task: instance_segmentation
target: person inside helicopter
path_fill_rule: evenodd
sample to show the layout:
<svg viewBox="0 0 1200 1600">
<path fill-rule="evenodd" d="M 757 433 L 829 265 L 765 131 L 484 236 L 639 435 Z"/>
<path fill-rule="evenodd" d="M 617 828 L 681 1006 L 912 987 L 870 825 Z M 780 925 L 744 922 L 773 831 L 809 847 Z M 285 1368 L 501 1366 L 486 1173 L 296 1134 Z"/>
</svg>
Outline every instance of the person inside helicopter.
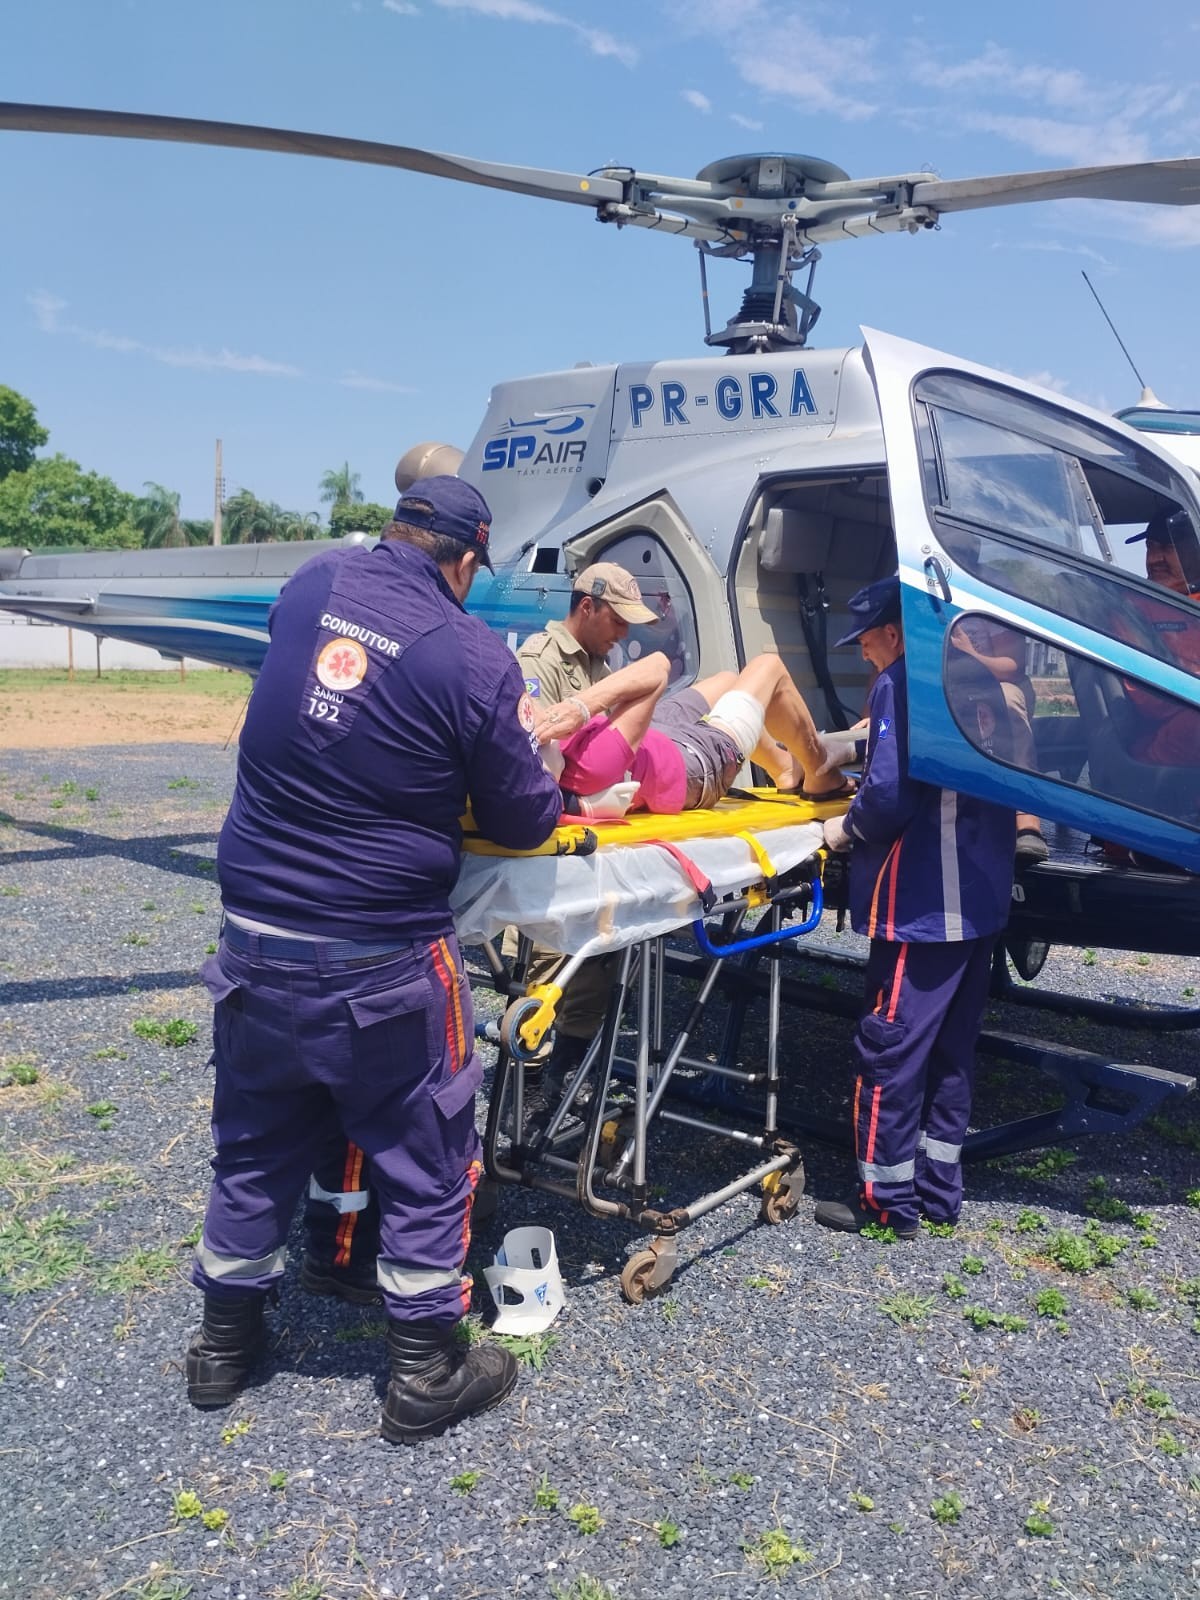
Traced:
<svg viewBox="0 0 1200 1600">
<path fill-rule="evenodd" d="M 547 708 L 534 730 L 548 765 L 557 770 L 560 786 L 584 816 L 619 817 L 632 807 L 665 814 L 713 806 L 730 790 L 745 759 L 765 769 L 779 790 L 818 802 L 850 795 L 853 784 L 837 770 L 845 746 L 834 748 L 817 732 L 807 705 L 779 656 L 759 654 L 739 672 L 724 671 L 664 697 L 671 666 L 665 654 L 655 652 L 630 664 L 581 694 Z"/>
<path fill-rule="evenodd" d="M 1200 766 L 1200 713 L 1159 694 L 1142 690 L 1137 684 L 1126 683 L 1126 692 L 1143 725 L 1129 748 L 1135 759 L 1168 766 Z M 1152 583 L 1193 600 L 1200 599 L 1200 591 L 1190 585 L 1173 535 L 1184 532 L 1180 522 L 1190 525 L 1185 513 L 1156 513 L 1142 532 L 1128 537 L 1127 544 L 1145 541 L 1146 576 Z M 1195 675 L 1200 675 L 1200 620 L 1185 619 L 1173 605 L 1161 604 L 1148 597 L 1132 596 L 1130 602 L 1140 626 L 1149 625 L 1162 639 L 1174 663 Z M 1114 619 L 1117 635 L 1134 643 L 1126 617 Z"/>
</svg>

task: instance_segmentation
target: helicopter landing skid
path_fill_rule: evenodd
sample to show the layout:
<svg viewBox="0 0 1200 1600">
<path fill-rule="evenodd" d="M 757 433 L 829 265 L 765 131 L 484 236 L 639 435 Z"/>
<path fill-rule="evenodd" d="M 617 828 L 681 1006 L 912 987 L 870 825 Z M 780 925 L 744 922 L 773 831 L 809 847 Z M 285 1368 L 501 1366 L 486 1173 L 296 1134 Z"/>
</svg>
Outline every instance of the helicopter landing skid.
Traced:
<svg viewBox="0 0 1200 1600">
<path fill-rule="evenodd" d="M 1009 1120 L 968 1134 L 961 1159 L 969 1163 L 1073 1140 L 1081 1136 L 1130 1132 L 1162 1104 L 1192 1092 L 1194 1077 L 1138 1064 L 1114 1062 L 1101 1055 L 1024 1036 L 985 1030 L 980 1036 L 978 1049 L 983 1055 L 1024 1066 L 1035 1066 L 1054 1080 L 1064 1098 L 1055 1109 Z M 753 999 L 768 992 L 769 978 L 759 967 L 759 953 L 753 952 L 739 963 L 726 962 L 719 981 L 732 996 L 716 1067 L 726 1070 L 736 1060 L 746 1013 Z M 800 979 L 785 978 L 779 988 L 783 1003 L 846 1018 L 856 1018 L 862 1006 L 857 995 Z M 779 1127 L 791 1137 L 803 1135 L 845 1147 L 849 1141 L 846 1121 L 801 1112 L 779 1120 Z M 666 956 L 667 971 L 679 976 L 695 976 L 699 958 L 690 951 L 670 950 Z M 721 1077 L 698 1090 L 708 1102 L 722 1091 Z M 853 958 L 839 956 L 839 964 L 855 965 Z"/>
</svg>

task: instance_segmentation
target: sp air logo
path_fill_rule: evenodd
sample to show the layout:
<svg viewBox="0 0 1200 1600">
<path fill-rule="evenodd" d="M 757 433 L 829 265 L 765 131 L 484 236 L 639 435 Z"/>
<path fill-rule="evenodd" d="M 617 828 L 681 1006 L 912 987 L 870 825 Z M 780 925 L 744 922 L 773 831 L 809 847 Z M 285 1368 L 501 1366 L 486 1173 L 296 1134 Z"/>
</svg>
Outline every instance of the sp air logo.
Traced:
<svg viewBox="0 0 1200 1600">
<path fill-rule="evenodd" d="M 581 434 L 596 407 L 589 402 L 581 405 L 537 411 L 527 420 L 511 419 L 484 445 L 482 471 L 515 470 L 522 475 L 549 475 L 580 472 L 586 451 L 586 440 L 570 436 Z"/>
<path fill-rule="evenodd" d="M 882 740 L 888 737 L 891 729 L 891 718 L 880 718 L 878 723 L 877 734 L 878 738 Z"/>
</svg>

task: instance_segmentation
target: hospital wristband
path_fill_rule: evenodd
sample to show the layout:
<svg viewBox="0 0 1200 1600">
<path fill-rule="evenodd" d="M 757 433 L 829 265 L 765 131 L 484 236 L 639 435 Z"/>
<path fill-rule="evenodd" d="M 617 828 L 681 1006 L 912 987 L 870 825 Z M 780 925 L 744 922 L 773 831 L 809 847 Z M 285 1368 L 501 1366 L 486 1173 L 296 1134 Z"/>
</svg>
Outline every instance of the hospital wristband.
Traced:
<svg viewBox="0 0 1200 1600">
<path fill-rule="evenodd" d="M 575 696 L 568 696 L 564 703 L 577 709 L 581 717 L 579 728 L 584 727 L 591 719 L 592 714 L 583 700 Z"/>
</svg>

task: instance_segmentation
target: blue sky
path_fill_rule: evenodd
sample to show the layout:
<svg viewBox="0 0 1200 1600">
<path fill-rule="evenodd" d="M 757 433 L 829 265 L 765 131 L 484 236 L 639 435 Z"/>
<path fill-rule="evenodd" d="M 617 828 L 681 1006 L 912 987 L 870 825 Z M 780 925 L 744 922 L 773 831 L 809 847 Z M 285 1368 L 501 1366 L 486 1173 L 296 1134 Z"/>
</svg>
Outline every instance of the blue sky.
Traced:
<svg viewBox="0 0 1200 1600">
<path fill-rule="evenodd" d="M 148 478 L 182 491 L 186 515 L 210 512 L 213 440 L 223 437 L 227 483 L 300 509 L 315 508 L 321 471 L 349 459 L 370 499 L 390 499 L 395 458 L 418 439 L 469 443 L 495 380 L 590 362 L 704 354 L 694 248 L 686 241 L 598 226 L 587 211 L 386 170 L 272 155 L 3 132 L 0 136 L 0 380 L 32 397 L 56 447 L 137 492 Z M 0 98 L 226 119 L 348 135 L 582 173 L 611 162 L 690 177 L 710 160 L 747 150 L 797 151 L 831 160 L 857 177 L 930 168 L 947 177 L 1200 154 L 1199 16 L 1193 0 L 1014 0 L 1002 7 L 748 0 L 614 0 L 607 4 L 500 0 L 38 0 L 0 15 Z M 956 215 L 939 232 L 830 245 L 818 273 L 816 347 L 855 343 L 862 322 L 1037 380 L 1107 409 L 1134 402 L 1138 388 L 1078 274 L 1087 268 L 1146 378 L 1168 403 L 1200 407 L 1196 289 L 1200 260 L 1200 209 L 1117 207 L 1077 202 Z M 718 323 L 738 305 L 745 269 L 714 262 L 709 279 Z"/>
</svg>

